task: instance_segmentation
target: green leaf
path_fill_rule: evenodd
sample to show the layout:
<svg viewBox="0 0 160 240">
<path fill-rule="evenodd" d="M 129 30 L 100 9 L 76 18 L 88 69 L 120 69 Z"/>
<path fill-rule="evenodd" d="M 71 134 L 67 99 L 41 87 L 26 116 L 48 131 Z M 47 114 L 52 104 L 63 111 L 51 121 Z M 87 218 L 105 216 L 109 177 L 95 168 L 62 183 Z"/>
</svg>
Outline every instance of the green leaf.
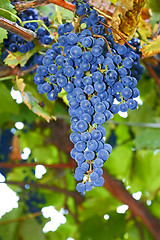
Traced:
<svg viewBox="0 0 160 240">
<path fill-rule="evenodd" d="M 114 212 L 109 214 L 110 217 L 108 221 L 104 220 L 104 216 L 98 216 L 94 215 L 83 222 L 80 228 L 80 232 L 81 236 L 80 239 L 83 240 L 89 240 L 87 239 L 98 240 L 96 239 L 106 240 L 106 235 L 107 237 L 107 239 L 117 239 L 117 237 L 121 237 L 121 240 L 125 232 L 125 222 L 124 215 Z"/>
<path fill-rule="evenodd" d="M 18 104 L 12 99 L 9 89 L 7 88 L 5 84 L 1 83 L 0 84 L 0 103 L 1 101 L 0 113 L 5 113 L 3 112 L 9 113 L 13 113 L 18 114 L 19 110 Z"/>
<path fill-rule="evenodd" d="M 49 122 L 50 120 L 54 118 L 53 115 L 49 114 L 46 108 L 45 107 L 41 107 L 39 103 L 39 100 L 34 97 L 31 92 L 26 90 L 26 86 L 24 82 L 24 79 L 20 78 L 21 79 L 17 79 L 17 84 L 18 88 L 21 92 L 22 96 L 22 98 L 24 102 L 30 110 L 31 110 L 36 114 L 39 116 L 43 117 L 45 120 Z M 38 94 L 37 92 L 36 94 Z"/>
<path fill-rule="evenodd" d="M 109 172 L 122 178 L 128 173 L 130 166 L 130 164 L 132 156 L 132 152 L 131 148 L 132 144 L 129 148 L 129 145 L 120 145 L 122 146 L 118 146 L 115 148 L 114 149 L 110 155 L 109 160 L 108 158 L 107 162 L 104 166 L 109 170 Z"/>
<path fill-rule="evenodd" d="M 14 7 L 10 2 L 10 0 L 1 0 L 0 3 L 0 8 L 7 10 L 12 13 L 16 15 L 17 12 L 16 11 L 14 8 Z M 8 19 L 12 21 L 16 21 L 16 18 L 12 15 L 4 11 L 0 10 L 0 16 L 1 16 Z"/>
<path fill-rule="evenodd" d="M 157 38 L 154 38 L 153 41 L 152 41 L 148 44 L 143 46 L 141 50 L 143 55 L 143 57 L 150 57 L 155 55 L 159 53 L 160 51 L 160 37 L 158 34 Z"/>
<path fill-rule="evenodd" d="M 7 65 L 13 68 L 19 64 L 20 64 L 21 67 L 23 67 L 31 57 L 34 53 L 38 52 L 39 49 L 39 45 L 37 45 L 38 47 L 36 47 L 33 49 L 24 54 L 17 51 L 18 52 L 12 53 L 14 52 L 9 52 L 9 53 L 5 59 L 4 61 L 6 65 Z"/>
<path fill-rule="evenodd" d="M 36 220 L 32 218 L 33 219 L 27 219 L 23 222 L 21 223 L 21 227 L 19 233 L 22 239 L 25 240 L 36 240 L 34 239 L 42 240 L 46 240 L 45 235 L 42 231 L 41 227 Z"/>
<path fill-rule="evenodd" d="M 159 187 L 160 177 L 159 173 L 160 171 L 160 152 L 154 152 L 151 150 L 139 150 L 133 160 L 134 160 L 134 163 L 132 165 L 133 169 L 131 169 L 132 173 L 132 179 L 128 179 L 128 185 L 132 186 L 132 190 L 135 192 L 136 191 L 154 191 Z"/>
<path fill-rule="evenodd" d="M 14 209 L 10 212 L 6 214 L 2 217 L 1 222 L 5 221 L 4 222 L 7 224 L 1 225 L 0 226 L 0 239 L 3 240 L 18 240 L 17 230 L 19 226 L 19 222 L 17 221 L 14 222 L 14 219 L 16 219 L 20 217 L 21 215 L 21 208 L 18 208 Z M 12 219 L 13 221 L 11 224 Z M 8 222 L 8 224 L 6 223 Z"/>
<path fill-rule="evenodd" d="M 0 29 L 0 43 L 4 41 L 3 40 L 7 38 L 7 31 L 5 29 L 1 28 Z"/>
<path fill-rule="evenodd" d="M 156 129 L 148 128 L 149 129 L 145 129 L 138 134 L 137 134 L 135 139 L 134 142 L 137 150 L 140 149 L 146 148 L 149 149 L 155 149 L 160 147 L 160 129 Z"/>
</svg>

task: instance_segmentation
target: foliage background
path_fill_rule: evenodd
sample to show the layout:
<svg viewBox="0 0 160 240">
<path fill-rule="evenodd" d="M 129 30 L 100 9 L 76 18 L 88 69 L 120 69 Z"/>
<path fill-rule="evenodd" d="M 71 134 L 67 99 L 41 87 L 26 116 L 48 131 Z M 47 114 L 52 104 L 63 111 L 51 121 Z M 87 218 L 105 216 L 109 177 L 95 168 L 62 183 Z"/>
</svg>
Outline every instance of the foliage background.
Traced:
<svg viewBox="0 0 160 240">
<path fill-rule="evenodd" d="M 69 154 L 72 146 L 69 140 L 69 121 L 68 108 L 65 93 L 61 94 L 60 98 L 54 103 L 49 102 L 46 97 L 38 94 L 33 79 L 34 74 L 26 74 L 17 78 L 14 73 L 8 76 L 0 78 L 0 131 L 1 149 L 0 172 L 6 177 L 6 181 L 19 197 L 19 207 L 4 215 L 0 221 L 0 240 L 53 240 L 65 240 L 69 237 L 86 240 L 109 239 L 147 240 L 158 239 L 153 237 L 142 221 L 129 210 L 123 214 L 117 213 L 117 207 L 122 205 L 121 196 L 116 198 L 104 187 L 94 189 L 83 197 L 74 191 L 76 183 L 73 176 L 75 165 Z M 141 99 L 143 103 L 136 111 L 128 111 L 128 118 L 123 118 L 118 115 L 104 125 L 107 131 L 106 141 L 114 147 L 109 159 L 103 168 L 114 178 L 122 181 L 130 194 L 140 191 L 142 195 L 140 200 L 154 217 L 160 218 L 160 153 L 159 149 L 160 145 L 160 80 L 153 75 L 160 68 L 153 66 L 153 62 L 158 63 L 158 56 L 142 59 L 142 63 L 145 68 L 145 72 L 138 84 Z M 146 9 L 153 12 L 146 22 L 141 20 L 136 36 L 141 37 L 142 44 L 155 36 L 158 26 L 159 9 L 160 1 L 149 1 Z M 43 233 L 42 229 L 49 220 L 42 217 L 41 207 L 53 205 L 59 211 L 63 208 L 68 210 L 66 217 L 66 223 L 61 225 L 55 232 Z M 52 11 L 51 19 L 58 23 L 63 19 L 71 20 L 73 15 L 70 11 L 51 5 L 47 5 L 36 8 L 44 15 L 49 15 Z M 19 63 L 23 66 L 30 56 L 26 55 L 22 58 L 7 57 L 6 65 L 15 66 Z M 47 171 L 40 180 L 35 177 L 35 168 L 36 164 L 47 164 Z M 23 102 L 19 104 L 10 96 L 11 87 L 22 92 Z M 27 160 L 22 160 L 21 155 L 26 146 L 32 151 Z M 11 11 L 9 1 L 0 2 L 0 7 Z M 15 128 L 15 122 L 24 122 L 24 127 L 21 131 Z M 45 51 L 41 45 L 32 51 Z M 6 37 L 6 30 L 2 30 L 1 38 Z M 104 219 L 105 214 L 109 214 L 109 220 Z M 14 21 L 13 17 L 9 16 L 7 18 Z M 149 62 L 151 67 L 152 71 L 148 67 Z M 11 129 L 14 134 L 9 133 Z"/>
</svg>

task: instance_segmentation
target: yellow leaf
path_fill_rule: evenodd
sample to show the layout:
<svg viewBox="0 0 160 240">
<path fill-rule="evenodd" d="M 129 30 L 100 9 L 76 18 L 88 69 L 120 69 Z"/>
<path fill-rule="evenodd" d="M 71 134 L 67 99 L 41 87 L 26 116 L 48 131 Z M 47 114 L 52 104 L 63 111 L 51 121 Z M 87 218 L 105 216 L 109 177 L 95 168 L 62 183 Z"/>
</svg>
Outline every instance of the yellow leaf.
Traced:
<svg viewBox="0 0 160 240">
<path fill-rule="evenodd" d="M 26 86 L 24 82 L 24 79 L 22 78 L 17 79 L 19 78 L 16 79 L 17 86 L 21 92 L 23 101 L 27 106 L 30 110 L 31 110 L 37 115 L 43 117 L 48 123 L 51 119 L 55 119 L 54 116 L 50 115 L 45 109 L 46 108 L 42 108 L 39 104 L 39 101 L 34 97 L 32 96 L 31 92 L 27 91 L 23 91 L 25 90 L 25 86 Z"/>
<path fill-rule="evenodd" d="M 152 41 L 148 44 L 143 46 L 141 50 L 143 55 L 143 57 L 150 57 L 155 55 L 159 53 L 160 53 L 160 35 L 158 35 L 157 38 L 154 38 L 153 41 Z"/>
<path fill-rule="evenodd" d="M 112 18 L 112 27 L 125 38 L 126 41 L 130 40 L 133 36 L 137 27 L 139 20 L 140 13 L 142 9 L 147 1 L 148 0 L 129 0 L 131 1 L 125 0 L 119 0 L 118 2 L 117 0 L 115 11 Z M 117 34 L 113 32 L 113 35 L 115 42 L 123 43 L 123 40 Z"/>
</svg>

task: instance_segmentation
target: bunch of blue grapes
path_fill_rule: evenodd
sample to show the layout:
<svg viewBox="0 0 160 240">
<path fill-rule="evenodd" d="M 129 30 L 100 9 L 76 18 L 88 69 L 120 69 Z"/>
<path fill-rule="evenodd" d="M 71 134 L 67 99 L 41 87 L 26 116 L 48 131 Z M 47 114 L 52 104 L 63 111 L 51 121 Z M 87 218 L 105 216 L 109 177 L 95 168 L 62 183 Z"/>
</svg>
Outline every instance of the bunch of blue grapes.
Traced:
<svg viewBox="0 0 160 240">
<path fill-rule="evenodd" d="M 24 24 L 24 28 L 29 29 L 35 32 L 36 32 L 38 38 L 42 44 L 48 45 L 52 43 L 53 39 L 53 38 L 47 30 L 42 26 L 39 27 L 39 26 L 38 22 L 33 22 L 40 19 L 38 11 L 35 9 L 30 8 L 20 13 L 20 15 L 19 16 L 22 21 L 23 22 L 28 21 L 28 22 Z M 11 52 L 15 52 L 26 53 L 34 48 L 35 46 L 34 42 L 28 42 L 26 41 L 21 37 L 17 35 L 10 32 L 8 32 L 8 38 L 3 41 L 4 46 Z M 46 24 L 46 26 L 50 26 L 50 22 L 48 18 L 49 17 L 44 17 L 40 20 L 43 20 L 44 24 Z M 20 25 L 20 24 L 18 21 L 17 23 Z"/>
<path fill-rule="evenodd" d="M 119 111 L 125 112 L 129 109 L 133 110 L 137 108 L 138 104 L 135 98 L 139 96 L 139 91 L 136 86 L 143 72 L 143 68 L 139 62 L 140 57 L 137 48 L 136 52 L 126 44 L 122 45 L 116 44 L 113 39 L 111 30 L 109 34 L 105 34 L 105 29 L 101 22 L 105 23 L 104 16 L 99 16 L 98 12 L 87 3 L 76 1 L 76 14 L 80 19 L 79 33 L 75 32 L 72 23 L 66 23 L 59 26 L 57 32 L 59 35 L 58 42 L 53 44 L 51 48 L 46 53 L 42 61 L 44 65 L 40 65 L 37 69 L 37 73 L 34 78 L 34 81 L 37 85 L 37 91 L 42 94 L 46 92 L 48 100 L 55 101 L 62 89 L 66 90 L 69 107 L 69 113 L 71 117 L 71 128 L 72 132 L 69 139 L 74 143 L 74 147 L 71 151 L 71 156 L 77 163 L 77 167 L 74 175 L 75 179 L 79 182 L 76 187 L 77 191 L 82 193 L 86 191 L 90 191 L 93 187 L 98 187 L 103 186 L 104 182 L 102 167 L 109 157 L 109 155 L 112 151 L 112 145 L 105 143 L 105 139 L 106 131 L 102 124 L 109 120 Z M 134 39 L 132 41 L 138 45 Z"/>
</svg>

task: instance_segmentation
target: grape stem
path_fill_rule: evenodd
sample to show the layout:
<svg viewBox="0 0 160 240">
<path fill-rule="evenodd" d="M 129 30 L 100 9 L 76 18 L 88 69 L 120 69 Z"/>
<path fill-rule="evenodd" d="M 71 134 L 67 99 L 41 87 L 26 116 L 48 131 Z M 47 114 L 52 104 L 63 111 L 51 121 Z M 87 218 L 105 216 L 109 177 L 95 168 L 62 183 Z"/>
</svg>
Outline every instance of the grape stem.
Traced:
<svg viewBox="0 0 160 240">
<path fill-rule="evenodd" d="M 105 42 L 108 50 L 111 55 L 112 55 L 111 49 L 109 45 L 107 40 L 106 39 L 106 38 L 101 35 L 92 35 L 95 37 L 102 38 Z"/>
<path fill-rule="evenodd" d="M 99 23 L 100 23 L 106 27 L 110 29 L 123 39 L 124 42 L 134 50 L 136 50 L 136 48 L 129 44 L 122 35 L 118 32 L 112 27 L 111 27 L 107 24 L 102 23 L 104 22 L 99 21 Z"/>
<path fill-rule="evenodd" d="M 2 17 L 0 17 L 0 27 L 2 27 L 2 28 L 7 30 L 8 31 L 13 32 L 11 33 L 16 34 L 21 37 L 25 40 L 28 41 L 32 41 L 35 37 L 36 39 L 36 33 L 35 33 L 32 31 L 28 29 L 26 29 L 18 25 L 18 24 L 7 19 Z"/>
<path fill-rule="evenodd" d="M 6 183 L 7 184 L 15 185 L 21 187 L 25 188 L 24 187 L 25 185 L 29 185 L 31 187 L 35 189 L 40 189 L 40 188 L 49 190 L 53 192 L 54 190 L 54 192 L 58 192 L 66 195 L 67 196 L 73 197 L 78 205 L 82 203 L 84 199 L 77 191 L 70 191 L 64 188 L 60 188 L 56 186 L 52 185 L 38 183 L 34 182 L 30 182 L 24 181 L 23 182 L 17 181 L 6 181 L 4 182 L 0 182 L 0 184 L 3 183 L 2 184 Z"/>
<path fill-rule="evenodd" d="M 14 3 L 15 9 L 19 12 L 21 12 L 28 9 L 29 8 L 34 8 L 36 7 L 45 5 L 50 4 L 52 3 L 69 10 L 73 12 L 75 11 L 75 5 L 70 3 L 63 0 L 33 0 L 35 1 L 25 2 L 16 2 Z"/>
</svg>

